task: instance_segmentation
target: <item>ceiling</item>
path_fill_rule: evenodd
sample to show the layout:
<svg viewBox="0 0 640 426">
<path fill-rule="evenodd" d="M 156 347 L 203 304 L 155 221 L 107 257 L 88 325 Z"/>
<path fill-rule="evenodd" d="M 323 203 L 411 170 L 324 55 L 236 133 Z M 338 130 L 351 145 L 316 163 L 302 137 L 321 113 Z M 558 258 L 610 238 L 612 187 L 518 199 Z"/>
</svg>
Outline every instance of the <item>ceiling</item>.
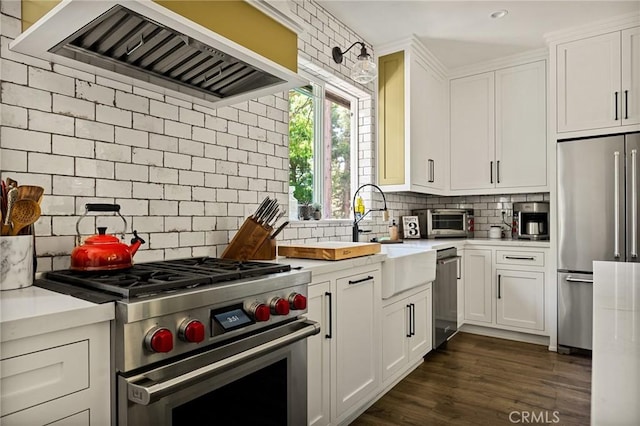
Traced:
<svg viewBox="0 0 640 426">
<path fill-rule="evenodd" d="M 576 26 L 635 11 L 640 11 L 640 1 L 467 1 L 335 0 L 319 0 L 320 4 L 333 15 L 361 36 L 374 47 L 415 34 L 444 65 L 450 69 L 531 50 L 545 46 L 543 35 L 548 32 Z M 492 12 L 506 8 L 510 13 L 500 19 L 493 19 L 489 16 Z"/>
</svg>

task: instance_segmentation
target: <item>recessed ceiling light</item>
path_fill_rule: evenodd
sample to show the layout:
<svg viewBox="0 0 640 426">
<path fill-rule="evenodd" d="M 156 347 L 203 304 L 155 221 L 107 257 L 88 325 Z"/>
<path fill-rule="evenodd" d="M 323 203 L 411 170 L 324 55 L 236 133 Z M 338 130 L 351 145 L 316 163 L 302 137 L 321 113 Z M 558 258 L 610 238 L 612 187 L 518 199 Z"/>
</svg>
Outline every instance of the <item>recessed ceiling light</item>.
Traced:
<svg viewBox="0 0 640 426">
<path fill-rule="evenodd" d="M 490 17 L 496 19 L 502 18 L 508 14 L 508 11 L 506 10 L 499 10 L 490 14 Z"/>
</svg>

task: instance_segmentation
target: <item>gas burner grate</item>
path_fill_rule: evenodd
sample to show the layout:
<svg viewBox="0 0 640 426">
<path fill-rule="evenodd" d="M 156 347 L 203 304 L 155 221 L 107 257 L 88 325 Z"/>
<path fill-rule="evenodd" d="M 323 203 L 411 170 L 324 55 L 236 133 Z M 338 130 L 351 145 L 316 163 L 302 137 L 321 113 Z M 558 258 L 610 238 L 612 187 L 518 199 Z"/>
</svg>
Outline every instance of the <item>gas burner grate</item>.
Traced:
<svg viewBox="0 0 640 426">
<path fill-rule="evenodd" d="M 243 261 L 206 257 L 200 257 L 158 262 L 152 262 L 153 265 L 163 268 L 178 269 L 185 269 L 191 271 L 196 271 L 211 275 L 213 282 L 217 282 L 230 279 L 238 279 L 265 275 L 283 272 L 287 272 L 291 270 L 290 265 L 263 262 Z M 236 275 L 232 277 L 226 277 L 227 274 Z"/>
</svg>

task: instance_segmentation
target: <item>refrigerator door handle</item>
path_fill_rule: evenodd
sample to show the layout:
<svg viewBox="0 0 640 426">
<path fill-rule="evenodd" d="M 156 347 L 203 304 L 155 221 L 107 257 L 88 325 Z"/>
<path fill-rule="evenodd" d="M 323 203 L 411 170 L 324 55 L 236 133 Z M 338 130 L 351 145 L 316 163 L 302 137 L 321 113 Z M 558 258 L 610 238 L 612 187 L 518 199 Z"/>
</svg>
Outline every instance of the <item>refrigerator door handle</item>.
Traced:
<svg viewBox="0 0 640 426">
<path fill-rule="evenodd" d="M 570 276 L 565 277 L 565 281 L 569 282 L 582 283 L 588 283 L 592 284 L 594 283 L 593 279 L 577 279 Z"/>
<path fill-rule="evenodd" d="M 620 258 L 620 249 L 619 245 L 620 241 L 620 222 L 619 218 L 620 214 L 620 197 L 619 195 L 620 187 L 619 176 L 620 178 L 619 160 L 620 154 L 617 150 L 614 154 L 614 258 Z"/>
<path fill-rule="evenodd" d="M 632 206 L 631 211 L 631 251 L 630 255 L 633 259 L 638 257 L 637 240 L 638 233 L 637 226 L 638 222 L 637 201 L 637 194 L 638 190 L 637 185 L 637 149 L 631 149 L 631 195 L 631 202 Z"/>
</svg>

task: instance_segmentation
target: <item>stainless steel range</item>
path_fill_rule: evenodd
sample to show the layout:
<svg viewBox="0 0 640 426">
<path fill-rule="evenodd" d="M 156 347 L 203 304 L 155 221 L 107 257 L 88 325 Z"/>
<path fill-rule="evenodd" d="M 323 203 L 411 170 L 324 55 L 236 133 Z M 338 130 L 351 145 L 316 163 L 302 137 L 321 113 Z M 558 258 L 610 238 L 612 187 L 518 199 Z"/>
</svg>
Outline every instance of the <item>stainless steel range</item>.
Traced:
<svg viewBox="0 0 640 426">
<path fill-rule="evenodd" d="M 112 334 L 116 383 L 117 417 L 119 425 L 153 425 L 207 424 L 213 412 L 217 423 L 235 420 L 240 412 L 244 420 L 261 424 L 294 425 L 306 423 L 306 337 L 319 333 L 319 325 L 303 317 L 307 310 L 307 285 L 310 281 L 310 271 L 292 271 L 288 265 L 259 262 L 247 262 L 204 257 L 138 264 L 125 271 L 90 274 L 68 270 L 48 272 L 35 285 L 100 303 L 111 301 L 116 302 L 116 319 Z"/>
</svg>

